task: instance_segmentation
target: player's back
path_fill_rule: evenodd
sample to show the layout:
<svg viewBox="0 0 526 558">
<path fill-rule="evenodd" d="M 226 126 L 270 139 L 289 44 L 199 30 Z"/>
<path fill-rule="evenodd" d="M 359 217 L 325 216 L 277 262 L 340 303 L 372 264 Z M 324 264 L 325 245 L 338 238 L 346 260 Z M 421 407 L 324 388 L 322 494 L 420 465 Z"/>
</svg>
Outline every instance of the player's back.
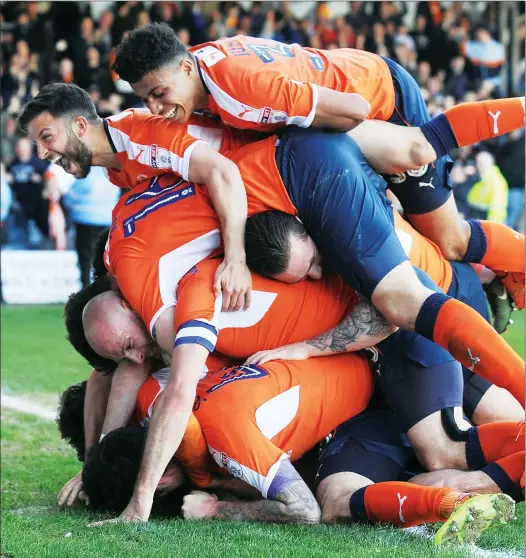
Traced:
<svg viewBox="0 0 526 558">
<path fill-rule="evenodd" d="M 213 435 L 216 439 L 223 436 L 249 440 L 256 446 L 255 427 L 278 448 L 289 454 L 292 461 L 298 459 L 340 424 L 365 409 L 369 401 L 374 385 L 374 379 L 367 358 L 358 352 L 348 354 L 314 358 L 302 361 L 273 361 L 261 366 L 239 366 L 208 374 L 198 385 L 199 408 L 194 412 L 207 439 L 211 431 L 222 431 Z M 233 433 L 234 425 L 238 432 Z"/>
<path fill-rule="evenodd" d="M 173 175 L 165 174 L 144 184 L 121 197 L 113 212 L 113 220 L 105 255 L 105 263 L 111 273 L 116 277 L 123 296 L 143 320 L 146 326 L 153 326 L 152 320 L 157 317 L 162 309 L 175 303 L 175 295 L 178 282 L 194 265 L 220 248 L 220 223 L 208 197 L 203 191 L 204 187 L 187 182 Z"/>
<path fill-rule="evenodd" d="M 318 281 L 306 280 L 293 284 L 283 283 L 252 273 L 252 301 L 249 309 L 235 312 L 221 312 L 221 308 L 214 296 L 212 285 L 219 260 L 211 258 L 196 265 L 194 269 L 180 281 L 175 312 L 176 332 L 176 344 L 186 342 L 186 337 L 195 338 L 200 323 L 203 330 L 201 337 L 210 341 L 209 350 L 215 350 L 231 358 L 246 358 L 258 351 L 275 348 L 287 344 L 303 341 L 323 333 L 337 325 L 350 311 L 357 301 L 357 295 L 339 276 L 332 274 Z"/>
<path fill-rule="evenodd" d="M 289 93 L 283 86 L 288 81 L 310 83 L 343 92 L 359 93 L 367 99 L 371 105 L 370 118 L 385 120 L 390 118 L 394 109 L 395 99 L 393 82 L 388 66 L 380 56 L 365 51 L 353 49 L 337 49 L 329 51 L 303 47 L 298 44 L 289 45 L 277 41 L 245 36 L 236 36 L 203 44 L 190 49 L 201 62 L 202 77 L 215 101 L 219 101 L 224 108 L 229 105 L 234 109 L 233 101 L 240 98 L 245 102 L 245 110 L 249 111 L 255 108 L 258 112 L 266 106 L 274 107 L 272 101 L 281 89 Z M 271 124 L 283 124 L 286 119 L 286 115 L 280 120 L 279 113 L 262 112 L 256 120 L 236 115 L 241 119 L 234 122 L 219 110 L 217 104 L 211 104 L 212 112 L 219 114 L 226 123 L 240 127 L 269 130 Z M 244 127 L 243 120 L 253 121 Z M 240 88 L 244 89 L 243 96 L 239 95 Z M 303 122 L 293 122 L 303 127 Z"/>
</svg>

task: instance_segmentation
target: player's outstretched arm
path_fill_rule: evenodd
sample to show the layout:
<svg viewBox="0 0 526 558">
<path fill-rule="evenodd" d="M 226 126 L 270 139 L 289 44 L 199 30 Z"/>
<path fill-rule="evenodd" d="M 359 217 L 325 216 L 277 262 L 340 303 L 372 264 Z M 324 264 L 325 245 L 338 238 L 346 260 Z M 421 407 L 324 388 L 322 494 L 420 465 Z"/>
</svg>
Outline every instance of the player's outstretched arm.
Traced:
<svg viewBox="0 0 526 558">
<path fill-rule="evenodd" d="M 245 364 L 257 364 L 261 365 L 272 360 L 302 360 L 313 357 L 358 351 L 373 346 L 382 341 L 399 328 L 388 323 L 383 316 L 367 299 L 361 297 L 351 311 L 336 327 L 309 340 L 284 346 L 276 349 L 258 352 L 250 357 Z"/>
<path fill-rule="evenodd" d="M 126 521 L 147 521 L 150 515 L 154 494 L 158 484 L 170 460 L 178 448 L 183 437 L 194 402 L 197 383 L 206 361 L 209 351 L 201 345 L 193 343 L 176 346 L 172 354 L 171 374 L 162 399 L 157 407 L 149 429 L 142 462 L 134 492 L 129 504 L 122 514 L 120 519 Z"/>
<path fill-rule="evenodd" d="M 320 509 L 315 497 L 289 461 L 283 461 L 277 473 L 276 478 L 282 485 L 271 498 L 251 502 L 235 501 L 221 501 L 214 495 L 197 491 L 192 492 L 184 498 L 182 510 L 184 519 L 212 519 L 256 521 L 280 523 L 315 524 L 320 522 Z"/>
<path fill-rule="evenodd" d="M 312 126 L 320 128 L 326 128 L 342 132 L 347 132 L 353 129 L 367 118 L 371 108 L 369 102 L 359 94 L 339 92 L 325 87 L 317 87 L 318 95 L 318 100 Z"/>
<path fill-rule="evenodd" d="M 206 144 L 200 143 L 195 148 L 190 159 L 189 170 L 189 177 L 191 181 L 207 185 L 210 196 L 221 223 L 225 257 L 223 262 L 218 268 L 214 282 L 214 290 L 217 297 L 223 292 L 223 311 L 245 309 L 250 306 L 251 296 L 251 276 L 246 264 L 246 258 L 244 242 L 244 235 L 247 216 L 247 201 L 245 188 L 237 165 L 215 151 Z"/>
<path fill-rule="evenodd" d="M 137 392 L 142 384 L 148 376 L 150 369 L 148 363 L 136 364 L 126 360 L 121 360 L 112 376 L 111 389 L 107 402 L 107 406 L 101 434 L 105 435 L 115 429 L 127 426 L 132 416 L 135 409 Z"/>
</svg>

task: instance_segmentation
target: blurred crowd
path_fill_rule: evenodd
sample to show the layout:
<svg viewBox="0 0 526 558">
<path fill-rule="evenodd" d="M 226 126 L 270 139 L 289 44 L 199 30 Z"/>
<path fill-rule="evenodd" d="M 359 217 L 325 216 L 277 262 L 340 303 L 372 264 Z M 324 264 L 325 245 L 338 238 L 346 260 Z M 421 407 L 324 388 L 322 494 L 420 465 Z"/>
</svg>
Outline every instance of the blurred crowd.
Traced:
<svg viewBox="0 0 526 558">
<path fill-rule="evenodd" d="M 2 174 L 2 248 L 76 248 L 81 259 L 82 245 L 102 227 L 110 223 L 112 206 L 120 193 L 96 170 L 84 181 L 74 181 L 53 165 L 38 160 L 29 141 L 16 135 L 16 116 L 26 101 L 34 96 L 42 85 L 51 81 L 75 82 L 89 92 L 102 116 L 110 115 L 130 106 L 141 105 L 127 84 L 110 70 L 115 46 L 128 31 L 150 21 L 163 21 L 172 26 L 183 43 L 190 46 L 226 36 L 246 34 L 323 49 L 346 47 L 364 49 L 396 60 L 412 74 L 419 84 L 431 114 L 435 115 L 459 102 L 524 94 L 524 48 L 525 28 L 524 3 L 517 1 L 513 19 L 516 29 L 510 29 L 511 13 L 494 2 L 128 2 L 2 2 L 0 42 L 2 50 L 1 82 Z M 520 133 L 498 142 L 460 150 L 451 175 L 460 209 L 467 216 L 483 216 L 520 227 L 524 198 L 524 135 Z M 518 65 L 511 73 L 507 52 L 511 41 L 517 41 Z"/>
</svg>

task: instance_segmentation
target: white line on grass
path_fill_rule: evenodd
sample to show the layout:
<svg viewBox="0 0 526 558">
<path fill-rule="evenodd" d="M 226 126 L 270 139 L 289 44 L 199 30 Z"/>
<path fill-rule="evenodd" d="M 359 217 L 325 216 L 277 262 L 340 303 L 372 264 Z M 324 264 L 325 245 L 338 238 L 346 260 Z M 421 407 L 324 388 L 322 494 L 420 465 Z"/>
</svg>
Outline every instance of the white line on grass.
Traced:
<svg viewBox="0 0 526 558">
<path fill-rule="evenodd" d="M 523 558 L 524 554 L 516 550 L 505 550 L 507 549 L 491 550 L 483 549 L 473 544 L 468 547 L 469 553 L 472 558 Z M 434 537 L 434 533 L 426 525 L 422 525 L 405 529 L 401 529 L 401 532 L 407 535 L 427 539 L 431 539 Z"/>
<path fill-rule="evenodd" d="M 30 414 L 48 420 L 56 420 L 56 411 L 54 411 L 49 408 L 34 402 L 32 402 L 26 399 L 6 394 L 2 391 L 0 401 L 2 406 L 18 411 Z"/>
</svg>

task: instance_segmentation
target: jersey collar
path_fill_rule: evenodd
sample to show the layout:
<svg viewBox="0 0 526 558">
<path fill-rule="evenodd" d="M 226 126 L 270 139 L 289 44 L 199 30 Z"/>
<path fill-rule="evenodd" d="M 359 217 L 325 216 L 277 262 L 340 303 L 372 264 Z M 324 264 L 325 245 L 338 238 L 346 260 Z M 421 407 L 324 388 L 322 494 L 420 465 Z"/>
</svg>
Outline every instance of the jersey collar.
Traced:
<svg viewBox="0 0 526 558">
<path fill-rule="evenodd" d="M 109 126 L 107 120 L 108 119 L 103 119 L 103 124 L 105 133 L 110 144 L 111 148 L 114 153 L 118 153 L 113 141 L 111 135 L 109 131 Z"/>
</svg>

